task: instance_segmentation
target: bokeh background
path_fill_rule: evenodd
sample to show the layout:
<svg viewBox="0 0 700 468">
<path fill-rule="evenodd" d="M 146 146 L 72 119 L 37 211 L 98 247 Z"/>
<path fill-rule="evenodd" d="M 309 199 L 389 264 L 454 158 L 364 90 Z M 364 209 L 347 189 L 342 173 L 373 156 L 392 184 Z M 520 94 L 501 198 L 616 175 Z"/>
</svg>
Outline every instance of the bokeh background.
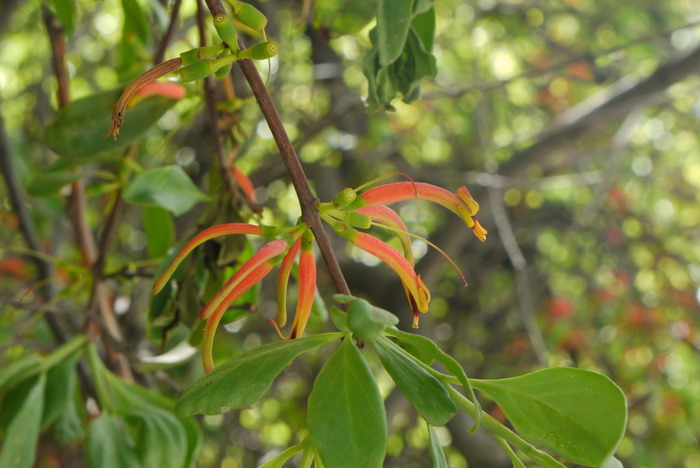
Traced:
<svg viewBox="0 0 700 468">
<path fill-rule="evenodd" d="M 410 105 L 395 101 L 395 111 L 367 115 L 362 99 L 367 90 L 361 62 L 368 49 L 372 0 L 317 0 L 305 18 L 303 2 L 270 0 L 256 3 L 269 17 L 268 35 L 279 40 L 281 53 L 261 69 L 318 197 L 325 202 L 341 190 L 396 171 L 453 190 L 466 184 L 481 205 L 479 218 L 490 234 L 483 245 L 449 212 L 418 201 L 397 206 L 412 231 L 432 240 L 452 257 L 470 282 L 466 289 L 448 262 L 424 243 L 416 241 L 417 270 L 433 293 L 430 313 L 422 317 L 420 330 L 461 362 L 471 377 L 503 378 L 550 366 L 575 366 L 606 373 L 626 392 L 629 405 L 628 430 L 617 455 L 626 467 L 700 467 L 700 133 L 700 4 L 691 0 L 621 2 L 610 0 L 437 0 L 437 78 L 424 84 L 422 98 Z M 47 187 L 40 176 L 59 159 L 44 143 L 44 132 L 56 116 L 56 83 L 39 1 L 4 0 L 0 6 L 0 109 L 5 133 L 43 246 L 58 270 L 53 280 L 61 306 L 79 315 L 89 295 L 68 220 L 65 183 Z M 121 86 L 148 67 L 168 22 L 170 1 L 139 1 L 141 19 L 125 18 L 123 1 L 74 0 L 78 16 L 65 46 L 72 100 Z M 164 342 L 148 331 L 150 277 L 159 261 L 149 251 L 140 206 L 125 205 L 106 271 L 116 272 L 106 283 L 123 331 L 128 359 L 143 383 L 172 395 L 202 373 L 197 358 L 155 370 L 147 361 L 188 337 L 183 325 Z M 298 440 L 304 429 L 306 397 L 325 356 L 318 353 L 293 364 L 282 376 L 266 399 L 245 410 L 202 418 L 205 436 L 200 466 L 253 467 Z M 8 201 L 0 204 L 0 348 L 7 360 L 33 347 L 46 348 L 51 343 L 40 313 L 26 305 L 38 280 Z M 240 75 L 233 71 L 238 99 L 229 124 L 241 142 L 236 164 L 252 178 L 266 224 L 294 224 L 299 208 L 268 130 Z M 177 163 L 207 193 L 212 150 L 200 85 L 196 85 L 150 129 L 133 158 L 144 168 Z M 386 266 L 335 238 L 351 291 L 398 315 L 405 330 L 410 328 L 410 315 L 399 280 Z M 390 424 L 388 467 L 428 467 L 427 430 L 387 376 L 379 375 Z M 215 353 L 222 358 L 276 338 L 264 318 L 274 316 L 274 290 L 265 282 L 253 302 L 218 335 Z M 508 467 L 510 462 L 486 433 L 466 434 L 471 421 L 458 417 L 438 431 L 452 467 Z M 100 231 L 120 163 L 88 159 L 85 163 L 90 229 Z M 165 54 L 166 59 L 198 44 L 194 1 L 184 0 L 175 37 Z M 40 444 L 38 466 L 83 466 L 79 446 L 60 446 L 47 435 Z M 173 220 L 176 239 L 190 237 L 207 212 L 207 202 Z M 309 327 L 309 333 L 332 328 L 319 305 Z M 319 294 L 329 302 L 333 287 L 320 264 Z M 180 299 L 175 308 L 191 308 L 196 299 Z M 497 419 L 504 416 L 484 398 L 484 405 Z M 242 203 L 237 218 L 250 215 Z M 0 200 L 8 200 L 1 185 Z"/>
</svg>

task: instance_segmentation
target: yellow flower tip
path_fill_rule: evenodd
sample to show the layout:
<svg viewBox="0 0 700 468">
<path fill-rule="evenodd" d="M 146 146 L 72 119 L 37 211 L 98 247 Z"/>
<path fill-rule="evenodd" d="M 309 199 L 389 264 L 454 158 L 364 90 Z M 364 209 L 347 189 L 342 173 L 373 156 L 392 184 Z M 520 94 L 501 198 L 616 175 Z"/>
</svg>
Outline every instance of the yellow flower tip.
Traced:
<svg viewBox="0 0 700 468">
<path fill-rule="evenodd" d="M 416 303 L 417 308 L 420 313 L 427 313 L 429 308 L 429 303 L 431 298 L 430 291 L 421 279 L 420 275 L 416 275 L 417 283 L 417 287 L 418 295 Z"/>
<path fill-rule="evenodd" d="M 414 314 L 412 325 L 412 328 L 417 329 L 419 328 L 419 321 L 420 315 L 418 314 Z"/>
<path fill-rule="evenodd" d="M 464 203 L 468 209 L 470 216 L 474 216 L 479 210 L 479 204 L 474 199 L 471 195 L 466 186 L 461 186 L 457 191 L 457 195 Z"/>
<path fill-rule="evenodd" d="M 475 234 L 479 239 L 479 240 L 483 242 L 486 241 L 486 236 L 488 232 L 474 217 L 474 225 L 472 229 Z"/>
</svg>

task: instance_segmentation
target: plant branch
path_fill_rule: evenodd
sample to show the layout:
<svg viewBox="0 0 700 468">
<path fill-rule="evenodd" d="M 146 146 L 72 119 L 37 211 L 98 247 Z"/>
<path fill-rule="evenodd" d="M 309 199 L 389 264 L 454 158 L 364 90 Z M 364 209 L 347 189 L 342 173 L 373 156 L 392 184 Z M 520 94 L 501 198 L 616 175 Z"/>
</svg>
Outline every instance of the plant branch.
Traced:
<svg viewBox="0 0 700 468">
<path fill-rule="evenodd" d="M 312 231 L 330 274 L 332 280 L 338 293 L 347 295 L 351 294 L 346 281 L 320 218 L 317 207 L 318 201 L 311 189 L 299 159 L 269 93 L 252 60 L 246 59 L 237 61 L 254 95 L 270 129 L 297 195 L 302 210 L 302 219 Z M 212 15 L 225 14 L 223 6 L 219 0 L 205 0 Z"/>
<path fill-rule="evenodd" d="M 181 3 L 181 0 L 175 0 L 173 6 L 168 27 L 162 38 L 158 48 L 154 56 L 153 63 L 157 64 L 163 61 L 165 52 L 172 39 L 178 22 Z"/>
</svg>

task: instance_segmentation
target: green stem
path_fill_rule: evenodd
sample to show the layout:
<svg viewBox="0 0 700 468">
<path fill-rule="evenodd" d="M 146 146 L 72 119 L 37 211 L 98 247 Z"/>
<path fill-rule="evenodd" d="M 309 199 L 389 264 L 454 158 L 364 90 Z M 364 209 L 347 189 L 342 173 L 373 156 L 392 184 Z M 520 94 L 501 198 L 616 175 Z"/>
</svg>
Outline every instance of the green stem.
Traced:
<svg viewBox="0 0 700 468">
<path fill-rule="evenodd" d="M 502 448 L 507 454 L 511 460 L 514 468 L 527 468 L 510 446 L 504 439 L 497 437 L 496 439 L 499 444 Z"/>
<path fill-rule="evenodd" d="M 534 461 L 546 468 L 565 468 L 565 466 L 559 462 L 550 455 L 536 448 L 528 442 L 486 413 L 482 411 L 481 418 L 481 426 L 497 438 L 502 439 L 520 450 Z M 478 410 L 475 405 L 453 387 L 450 385 L 445 385 L 450 395 L 460 409 L 473 418 L 476 418 Z"/>
<path fill-rule="evenodd" d="M 43 360 L 43 365 L 45 369 L 49 369 L 66 359 L 81 348 L 87 342 L 87 337 L 84 335 L 77 335 L 65 344 L 49 355 Z"/>
</svg>

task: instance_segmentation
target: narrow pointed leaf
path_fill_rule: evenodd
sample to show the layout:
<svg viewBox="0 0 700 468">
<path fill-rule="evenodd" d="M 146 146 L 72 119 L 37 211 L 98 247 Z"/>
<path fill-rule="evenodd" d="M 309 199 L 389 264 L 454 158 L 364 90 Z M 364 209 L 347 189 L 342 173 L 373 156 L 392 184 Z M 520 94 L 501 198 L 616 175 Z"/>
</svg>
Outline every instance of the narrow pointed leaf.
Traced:
<svg viewBox="0 0 700 468">
<path fill-rule="evenodd" d="M 188 388 L 176 406 L 176 411 L 182 415 L 200 414 L 217 414 L 246 406 L 256 401 L 266 393 L 279 373 L 294 359 L 304 353 L 340 338 L 341 333 L 328 333 L 295 340 L 274 343 L 260 347 L 238 356 L 219 366 Z"/>
<path fill-rule="evenodd" d="M 432 425 L 428 424 L 429 438 L 429 446 L 431 458 L 433 462 L 433 466 L 436 468 L 448 468 L 447 461 L 443 450 L 440 444 L 435 430 Z"/>
<path fill-rule="evenodd" d="M 366 363 L 350 338 L 348 336 L 333 354 L 317 377 L 308 402 L 308 427 L 311 440 L 319 453 L 324 465 L 328 468 L 382 468 L 386 449 L 387 427 L 384 405 L 375 380 Z"/>
<path fill-rule="evenodd" d="M 387 340 L 381 338 L 372 342 L 374 348 L 378 355 L 384 367 L 402 392 L 411 403 L 416 410 L 430 425 L 439 426 L 446 424 L 457 412 L 456 406 L 441 383 L 423 368 L 408 357 L 395 345 Z"/>
<path fill-rule="evenodd" d="M 542 370 L 518 377 L 496 380 L 474 381 L 474 387 L 483 392 L 497 402 L 520 435 L 533 442 L 540 444 L 551 451 L 576 463 L 588 466 L 598 466 L 612 456 L 622 439 L 626 425 L 627 411 L 625 396 L 619 388 L 606 376 L 586 370 L 562 367 Z"/>
<path fill-rule="evenodd" d="M 23 399 L 19 402 L 16 411 L 5 432 L 0 459 L 0 465 L 4 468 L 29 468 L 33 466 L 36 453 L 36 446 L 40 430 L 44 401 L 44 391 L 46 380 L 45 374 L 40 374 L 38 378 L 32 379 L 31 384 L 23 395 Z M 3 408 L 6 402 L 3 401 Z"/>
</svg>

